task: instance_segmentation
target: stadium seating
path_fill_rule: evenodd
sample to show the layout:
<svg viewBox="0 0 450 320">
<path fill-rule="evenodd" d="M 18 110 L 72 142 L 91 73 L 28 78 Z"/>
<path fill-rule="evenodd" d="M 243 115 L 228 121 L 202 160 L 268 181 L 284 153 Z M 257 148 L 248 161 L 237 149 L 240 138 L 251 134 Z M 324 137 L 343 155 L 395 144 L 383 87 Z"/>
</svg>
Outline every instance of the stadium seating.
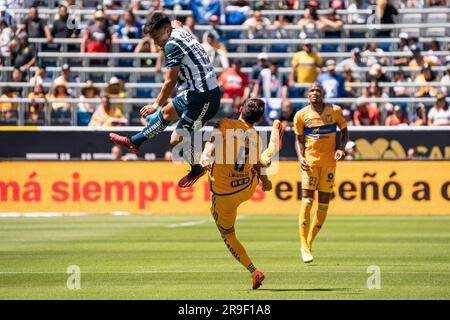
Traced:
<svg viewBox="0 0 450 320">
<path fill-rule="evenodd" d="M 376 42 L 378 47 L 388 49 L 383 52 L 371 53 L 371 57 L 381 57 L 387 60 L 382 70 L 389 79 L 394 79 L 395 73 L 401 70 L 408 73 L 413 82 L 380 82 L 379 85 L 387 96 L 379 97 L 379 101 L 393 103 L 400 102 L 406 104 L 411 115 L 417 103 L 424 102 L 429 109 L 435 102 L 434 96 L 416 97 L 412 94 L 405 97 L 392 96 L 393 87 L 403 86 L 415 89 L 421 86 L 433 87 L 439 90 L 449 87 L 449 83 L 440 81 L 447 70 L 446 64 L 450 63 L 449 47 L 450 39 L 449 7 L 400 8 L 396 24 L 389 25 L 375 24 L 355 25 L 344 23 L 340 38 L 325 37 L 322 31 L 318 30 L 316 38 L 305 39 L 301 37 L 302 28 L 295 24 L 304 13 L 303 9 L 294 11 L 278 9 L 274 0 L 271 9 L 261 11 L 273 23 L 279 15 L 292 16 L 294 23 L 283 27 L 292 33 L 292 37 L 285 39 L 273 38 L 272 33 L 276 28 L 272 25 L 266 27 L 266 37 L 259 39 L 247 39 L 248 27 L 241 25 L 220 25 L 228 51 L 227 58 L 231 60 L 237 58 L 243 61 L 243 72 L 250 73 L 260 51 L 267 52 L 270 60 L 281 62 L 279 70 L 288 77 L 292 70 L 291 59 L 306 41 L 310 41 L 324 62 L 329 59 L 335 60 L 337 64 L 353 54 L 349 51 L 355 46 L 364 47 L 371 42 Z M 46 38 L 30 38 L 29 42 L 37 46 L 39 64 L 45 66 L 49 76 L 53 79 L 59 76 L 61 66 L 65 63 L 71 64 L 71 73 L 80 82 L 67 84 L 73 89 L 72 98 L 67 100 L 76 105 L 85 81 L 94 80 L 96 88 L 103 88 L 112 76 L 116 76 L 124 81 L 127 99 L 120 101 L 126 104 L 124 109 L 131 125 L 140 125 L 138 108 L 154 99 L 161 84 L 162 74 L 154 67 L 141 66 L 141 59 L 157 59 L 159 53 L 130 53 L 120 52 L 120 45 L 129 43 L 135 45 L 139 43 L 139 39 L 113 39 L 112 52 L 105 54 L 90 54 L 80 53 L 81 37 L 77 38 L 55 38 L 52 44 L 47 44 Z M 400 50 L 398 36 L 402 32 L 407 32 L 410 37 L 417 37 L 424 56 L 433 56 L 440 60 L 439 64 L 431 68 L 438 76 L 425 84 L 414 84 L 414 78 L 421 68 L 395 65 L 394 60 L 400 57 L 411 58 L 411 53 Z M 11 55 L 3 52 L 2 58 L 3 64 L 0 68 L 0 86 L 5 87 L 22 88 L 22 94 L 14 98 L 2 96 L 0 104 L 14 101 L 19 104 L 17 118 L 0 119 L 0 124 L 25 124 L 26 114 L 28 107 L 28 93 L 34 89 L 29 81 L 37 67 L 32 67 L 22 82 L 13 81 L 12 74 Z M 363 89 L 369 87 L 371 79 L 367 78 L 361 81 L 346 83 L 355 90 L 353 95 L 328 100 L 341 104 L 350 110 L 354 110 L 354 104 L 363 93 Z M 40 122 L 47 125 L 76 124 L 87 125 L 87 114 L 78 114 L 74 106 L 73 111 L 61 117 L 48 117 Z M 81 30 L 88 26 L 96 10 L 97 1 L 83 1 L 83 8 L 75 8 L 72 13 L 79 18 L 79 26 Z M 57 17 L 57 1 L 39 1 L 39 17 L 47 20 L 50 26 Z M 299 88 L 305 88 L 309 84 L 297 84 L 289 87 L 289 99 L 299 109 L 307 102 Z M 28 12 L 25 8 L 8 8 L 19 22 L 24 20 Z M 191 10 L 166 11 L 174 18 L 182 20 L 192 14 Z M 150 1 L 144 1 L 142 10 L 135 11 L 136 18 L 143 21 L 148 14 L 146 6 Z M 106 14 L 122 16 L 128 1 L 122 1 L 122 8 L 115 10 L 106 10 Z M 317 11 L 320 16 L 328 13 L 329 1 L 321 1 L 321 8 Z M 91 66 L 91 60 L 108 58 L 107 66 Z M 379 30 L 392 30 L 392 37 L 384 38 L 376 37 Z M 429 52 L 429 44 L 434 40 L 438 41 L 441 50 Z M 337 12 L 346 23 L 349 10 L 338 8 Z M 196 31 L 202 33 L 210 27 L 207 25 L 196 25 Z M 368 16 L 372 16 L 372 8 L 359 10 Z M 224 107 L 225 115 L 234 112 L 232 108 Z M 368 74 L 370 66 L 352 71 L 363 71 Z M 363 37 L 355 38 L 351 32 L 359 32 Z M 224 98 L 223 105 L 229 105 L 233 102 Z M 43 86 L 51 90 L 51 82 Z M 51 100 L 44 101 L 48 109 Z M 363 59 L 369 54 L 362 52 Z M 337 68 L 337 72 L 343 72 L 342 68 Z M 216 68 L 219 75 L 222 68 Z M 31 6 L 31 1 L 24 2 Z"/>
</svg>

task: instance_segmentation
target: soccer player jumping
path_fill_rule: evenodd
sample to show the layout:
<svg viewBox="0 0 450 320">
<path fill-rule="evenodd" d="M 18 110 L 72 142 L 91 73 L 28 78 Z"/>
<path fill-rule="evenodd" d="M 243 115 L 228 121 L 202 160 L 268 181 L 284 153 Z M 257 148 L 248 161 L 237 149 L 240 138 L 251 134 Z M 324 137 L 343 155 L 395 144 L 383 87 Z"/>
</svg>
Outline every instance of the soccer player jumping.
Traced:
<svg viewBox="0 0 450 320">
<path fill-rule="evenodd" d="M 262 172 L 262 168 L 270 166 L 273 155 L 279 150 L 283 131 L 280 121 L 274 123 L 268 148 L 260 156 L 260 138 L 253 125 L 260 120 L 264 113 L 264 101 L 257 99 L 248 99 L 240 109 L 241 113 L 238 120 L 228 119 L 222 119 L 217 122 L 211 139 L 206 145 L 200 159 L 201 165 L 210 170 L 209 180 L 212 197 L 211 213 L 216 223 L 218 229 L 227 247 L 231 253 L 252 275 L 253 289 L 259 288 L 265 278 L 264 274 L 254 266 L 246 251 L 236 236 L 234 227 L 237 215 L 237 208 L 252 197 L 260 179 L 262 183 L 262 191 L 270 191 L 272 187 L 270 180 Z"/>
<path fill-rule="evenodd" d="M 177 129 L 186 131 L 190 134 L 199 129 L 209 120 L 215 116 L 220 106 L 220 99 L 221 95 L 216 74 L 207 54 L 199 42 L 188 33 L 183 30 L 178 22 L 172 23 L 168 16 L 159 12 L 153 12 L 144 26 L 144 34 L 149 35 L 157 45 L 164 49 L 165 58 L 166 76 L 161 90 L 153 105 L 148 105 L 141 108 L 140 112 L 143 117 L 147 117 L 148 125 L 140 132 L 130 137 L 126 137 L 110 132 L 110 140 L 125 147 L 133 153 L 137 153 L 141 144 L 145 141 L 154 137 L 162 132 L 170 124 L 175 122 L 179 119 Z M 205 169 L 195 161 L 194 148 L 191 147 L 191 152 L 183 154 L 183 158 L 191 165 L 191 171 L 179 181 L 179 186 L 183 188 L 191 186 L 199 178 L 206 173 Z M 182 137 L 176 129 L 171 136 L 170 143 L 174 146 L 182 141 Z M 177 84 L 180 92 L 173 100 L 164 106 Z"/>
<path fill-rule="evenodd" d="M 334 105 L 328 105 L 323 102 L 324 94 L 322 86 L 314 82 L 308 90 L 309 105 L 297 112 L 294 118 L 294 126 L 296 138 L 296 149 L 302 170 L 302 202 L 299 217 L 299 230 L 301 245 L 301 253 L 304 263 L 313 262 L 312 249 L 312 244 L 325 221 L 335 177 L 336 162 L 344 157 L 344 149 L 349 137 L 348 131 L 341 107 Z M 318 190 L 318 208 L 311 227 L 310 224 L 310 211 L 313 206 L 314 190 Z M 337 125 L 341 132 L 340 144 L 336 150 L 336 131 Z"/>
</svg>

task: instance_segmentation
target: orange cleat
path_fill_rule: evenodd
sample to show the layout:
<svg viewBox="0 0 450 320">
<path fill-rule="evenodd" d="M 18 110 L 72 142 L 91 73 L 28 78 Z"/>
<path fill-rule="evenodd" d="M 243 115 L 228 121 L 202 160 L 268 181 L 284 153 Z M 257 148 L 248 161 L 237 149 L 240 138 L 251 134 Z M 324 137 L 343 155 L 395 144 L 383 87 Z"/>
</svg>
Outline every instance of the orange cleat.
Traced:
<svg viewBox="0 0 450 320">
<path fill-rule="evenodd" d="M 253 289 L 257 289 L 261 286 L 263 281 L 265 278 L 264 274 L 260 271 L 259 270 L 255 270 L 252 277 L 253 283 Z"/>
</svg>

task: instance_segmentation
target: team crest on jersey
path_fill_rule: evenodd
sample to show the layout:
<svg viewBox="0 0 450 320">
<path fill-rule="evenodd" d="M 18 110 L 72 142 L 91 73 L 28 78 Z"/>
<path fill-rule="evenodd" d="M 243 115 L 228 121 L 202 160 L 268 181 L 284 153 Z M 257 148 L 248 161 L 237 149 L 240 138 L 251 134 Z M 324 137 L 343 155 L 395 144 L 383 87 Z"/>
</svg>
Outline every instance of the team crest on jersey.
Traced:
<svg viewBox="0 0 450 320">
<path fill-rule="evenodd" d="M 325 117 L 325 123 L 329 123 L 332 122 L 332 115 L 330 114 L 326 114 Z"/>
<path fill-rule="evenodd" d="M 305 119 L 307 120 L 305 121 L 307 125 L 311 125 L 312 123 L 312 119 L 308 118 L 309 119 Z"/>
</svg>

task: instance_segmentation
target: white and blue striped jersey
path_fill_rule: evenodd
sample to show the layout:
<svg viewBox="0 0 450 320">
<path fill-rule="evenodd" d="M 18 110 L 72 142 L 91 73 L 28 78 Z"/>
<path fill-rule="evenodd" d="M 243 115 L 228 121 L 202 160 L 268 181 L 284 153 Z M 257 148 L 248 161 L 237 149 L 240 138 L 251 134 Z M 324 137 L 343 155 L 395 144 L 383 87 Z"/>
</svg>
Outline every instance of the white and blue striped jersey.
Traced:
<svg viewBox="0 0 450 320">
<path fill-rule="evenodd" d="M 200 92 L 206 92 L 212 90 L 218 86 L 218 81 L 214 69 L 206 52 L 200 43 L 190 34 L 182 29 L 177 28 L 173 29 L 170 37 L 164 48 L 165 58 L 165 67 L 170 68 L 179 67 L 180 70 L 177 81 L 177 89 L 181 91 L 186 90 L 190 90 Z"/>
</svg>

